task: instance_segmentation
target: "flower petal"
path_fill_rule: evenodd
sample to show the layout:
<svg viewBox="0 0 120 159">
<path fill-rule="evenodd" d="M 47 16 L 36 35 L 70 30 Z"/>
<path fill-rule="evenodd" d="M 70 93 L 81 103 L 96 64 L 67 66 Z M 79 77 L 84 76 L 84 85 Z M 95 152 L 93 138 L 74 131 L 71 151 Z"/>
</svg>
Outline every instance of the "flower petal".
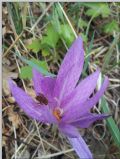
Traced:
<svg viewBox="0 0 120 159">
<path fill-rule="evenodd" d="M 54 117 L 47 106 L 38 104 L 28 95 L 11 80 L 9 80 L 9 84 L 10 88 L 11 91 L 13 96 L 20 107 L 23 109 L 26 114 L 34 119 L 39 120 L 37 121 L 47 122 L 51 123 L 56 121 Z"/>
<path fill-rule="evenodd" d="M 79 137 L 77 138 L 69 138 L 67 139 L 71 142 L 70 143 L 76 152 L 77 154 L 80 158 L 81 159 L 93 159 L 92 153 L 90 151 L 88 147 L 83 138 L 79 135 Z"/>
<path fill-rule="evenodd" d="M 42 79 L 41 82 L 41 88 L 46 97 L 51 98 L 53 97 L 53 91 L 56 79 L 54 78 L 48 77 L 44 77 L 43 81 Z"/>
<path fill-rule="evenodd" d="M 42 79 L 44 78 L 43 75 L 34 68 L 32 70 L 33 76 L 32 81 L 33 79 L 34 89 L 37 95 L 42 92 L 41 83 Z"/>
<path fill-rule="evenodd" d="M 81 101 L 82 103 L 85 102 L 92 93 L 94 90 L 96 86 L 100 71 L 98 69 L 97 71 L 93 73 L 79 83 L 76 88 L 72 91 L 70 95 L 67 96 L 65 100 L 64 99 L 61 105 L 62 108 L 63 106 L 65 111 L 74 105 L 76 105 L 80 103 Z"/>
<path fill-rule="evenodd" d="M 79 132 L 78 131 L 74 126 L 67 124 L 67 125 L 62 123 L 60 124 L 59 125 L 59 129 L 62 133 L 68 137 L 70 137 L 74 138 L 79 136 Z"/>
<path fill-rule="evenodd" d="M 66 87 L 68 82 L 71 77 L 71 70 L 75 69 L 74 68 L 74 66 L 72 66 L 68 71 L 66 74 L 66 76 L 63 82 L 59 85 L 58 86 L 57 88 L 59 92 L 60 89 L 60 93 L 58 98 L 57 95 L 57 91 L 56 94 L 53 94 L 55 98 L 58 102 L 58 106 L 61 107 L 61 103 L 63 98 L 64 98 L 65 94 L 64 94 L 67 88 Z M 68 86 L 71 87 L 71 86 L 72 85 Z"/>
<path fill-rule="evenodd" d="M 49 99 L 50 98 L 52 98 L 52 95 L 56 79 L 54 78 L 49 77 L 45 77 L 39 72 L 35 69 L 33 69 L 33 78 L 34 88 L 36 92 L 37 95 L 39 95 L 39 93 L 43 93 L 45 96 L 46 97 Z"/>
<path fill-rule="evenodd" d="M 56 83 L 54 91 L 54 95 L 58 98 L 59 98 L 61 91 L 62 86 L 64 83 L 65 78 L 66 80 L 66 75 L 70 69 L 70 74 L 70 75 L 65 87 L 64 92 L 63 91 L 64 96 L 65 96 L 71 92 L 75 87 L 78 81 L 83 67 L 84 59 L 84 54 L 83 43 L 81 37 L 78 37 L 72 45 L 68 51 L 62 63 L 57 76 Z M 74 67 L 74 69 L 72 69 L 70 68 Z"/>
<path fill-rule="evenodd" d="M 109 80 L 108 77 L 105 77 L 104 81 L 100 89 L 94 96 L 84 103 L 84 107 L 81 112 L 81 115 L 83 115 L 87 112 L 95 105 L 96 105 L 99 100 L 103 95 L 109 84 Z"/>
<path fill-rule="evenodd" d="M 75 106 L 74 104 L 73 107 L 66 112 L 61 120 L 64 122 L 65 121 L 69 121 L 73 120 L 73 121 L 80 118 L 80 117 L 89 112 L 92 107 L 96 104 L 103 95 L 109 83 L 108 78 L 106 77 L 103 84 L 98 92 L 92 97 L 85 102 L 83 104 L 82 102 Z"/>
<path fill-rule="evenodd" d="M 94 122 L 98 120 L 101 120 L 109 117 L 111 115 L 105 114 L 96 114 L 90 113 L 85 115 L 83 115 L 85 116 L 69 124 L 73 124 L 71 125 L 75 126 L 82 128 L 87 128 Z"/>
</svg>

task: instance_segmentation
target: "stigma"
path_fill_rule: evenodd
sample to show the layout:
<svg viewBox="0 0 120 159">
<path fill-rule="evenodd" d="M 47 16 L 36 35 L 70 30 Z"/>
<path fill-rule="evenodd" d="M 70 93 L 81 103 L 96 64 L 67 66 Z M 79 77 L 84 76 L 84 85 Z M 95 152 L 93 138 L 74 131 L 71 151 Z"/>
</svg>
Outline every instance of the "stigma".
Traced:
<svg viewBox="0 0 120 159">
<path fill-rule="evenodd" d="M 57 107 L 53 110 L 53 115 L 55 116 L 58 121 L 60 121 L 62 117 L 63 111 L 61 108 Z"/>
</svg>

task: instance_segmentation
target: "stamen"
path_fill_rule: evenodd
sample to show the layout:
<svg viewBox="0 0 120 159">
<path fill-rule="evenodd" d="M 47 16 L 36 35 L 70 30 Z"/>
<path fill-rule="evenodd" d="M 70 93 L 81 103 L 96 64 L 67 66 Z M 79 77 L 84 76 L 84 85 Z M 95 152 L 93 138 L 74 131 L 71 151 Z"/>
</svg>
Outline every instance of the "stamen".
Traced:
<svg viewBox="0 0 120 159">
<path fill-rule="evenodd" d="M 57 103 L 58 108 L 60 106 L 60 102 L 58 98 L 56 97 L 54 97 L 54 98 Z"/>
</svg>

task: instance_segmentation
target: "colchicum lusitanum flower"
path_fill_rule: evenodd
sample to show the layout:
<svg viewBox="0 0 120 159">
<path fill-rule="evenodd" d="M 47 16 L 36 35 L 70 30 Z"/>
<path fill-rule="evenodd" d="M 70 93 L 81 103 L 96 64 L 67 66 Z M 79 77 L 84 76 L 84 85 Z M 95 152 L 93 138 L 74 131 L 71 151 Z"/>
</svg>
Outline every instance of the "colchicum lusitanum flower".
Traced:
<svg viewBox="0 0 120 159">
<path fill-rule="evenodd" d="M 105 77 L 104 81 L 100 89 L 95 94 L 91 96 L 96 87 L 97 81 L 100 73 L 99 69 L 84 79 L 80 82 L 78 82 L 83 68 L 84 60 L 84 54 L 83 43 L 81 37 L 78 37 L 74 42 L 68 51 L 62 63 L 57 76 L 53 78 L 54 77 L 48 77 L 44 76 L 39 72 L 33 68 L 33 81 L 34 87 L 36 94 L 36 99 L 33 99 L 13 82 L 10 78 L 9 84 L 12 94 L 19 106 L 23 109 L 26 114 L 32 118 L 44 123 L 52 123 L 57 125 L 60 132 L 67 136 L 71 144 L 78 155 L 82 159 L 92 159 L 93 157 L 88 147 L 83 139 L 80 134 L 77 128 L 88 128 L 91 124 L 97 120 L 100 120 L 108 117 L 110 115 L 104 114 L 95 114 L 90 112 L 90 110 L 99 100 L 104 93 L 107 87 L 109 82 L 107 77 Z"/>
</svg>

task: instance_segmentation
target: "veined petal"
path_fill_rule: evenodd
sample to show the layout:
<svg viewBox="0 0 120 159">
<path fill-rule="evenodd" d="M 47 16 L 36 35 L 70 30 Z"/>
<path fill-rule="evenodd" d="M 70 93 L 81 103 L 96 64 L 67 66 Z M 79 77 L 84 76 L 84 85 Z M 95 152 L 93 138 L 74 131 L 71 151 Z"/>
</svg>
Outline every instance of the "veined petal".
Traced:
<svg viewBox="0 0 120 159">
<path fill-rule="evenodd" d="M 96 104 L 103 95 L 109 83 L 108 78 L 106 77 L 103 83 L 103 84 L 98 92 L 92 97 L 85 102 L 83 104 L 82 102 L 75 106 L 74 104 L 73 107 L 72 107 L 67 111 L 66 112 L 61 120 L 64 122 L 65 121 L 69 121 L 73 120 L 73 121 L 80 118 L 80 117 L 89 112 L 92 107 Z"/>
<path fill-rule="evenodd" d="M 14 83 L 13 82 L 12 80 L 9 80 L 9 84 L 10 88 L 11 91 L 13 96 L 20 107 L 23 109 L 26 114 L 34 119 L 38 120 L 39 121 L 53 123 L 51 122 L 56 122 L 55 118 L 54 117 L 47 106 L 38 104 L 27 94 L 20 88 Z"/>
<path fill-rule="evenodd" d="M 66 76 L 64 80 L 61 84 L 57 85 L 59 86 L 57 88 L 59 92 L 60 89 L 59 97 L 56 97 L 58 95 L 54 94 L 54 95 L 57 100 L 60 108 L 61 107 L 61 103 L 63 98 L 64 98 L 66 89 L 67 89 L 66 86 L 67 88 L 67 84 L 71 76 L 71 70 L 74 70 L 74 66 L 70 66 L 72 67 L 67 71 L 69 72 L 65 73 L 66 75 L 64 76 Z M 71 87 L 71 86 L 72 85 L 68 86 Z M 59 80 L 59 82 L 60 82 L 60 81 Z"/>
<path fill-rule="evenodd" d="M 96 86 L 100 71 L 98 69 L 97 71 L 93 73 L 79 83 L 76 88 L 72 91 L 70 95 L 67 96 L 65 100 L 64 99 L 61 105 L 61 107 L 64 107 L 64 111 L 66 111 L 66 110 L 71 108 L 74 105 L 78 105 L 81 101 L 82 103 L 85 102 L 92 93 L 94 90 Z"/>
<path fill-rule="evenodd" d="M 78 131 L 74 126 L 67 124 L 67 125 L 62 123 L 60 124 L 59 125 L 59 129 L 62 133 L 68 137 L 74 138 L 79 136 L 79 132 Z"/>
<path fill-rule="evenodd" d="M 54 78 L 48 77 L 44 77 L 44 78 L 41 82 L 41 88 L 43 92 L 46 96 L 46 97 L 51 98 L 53 97 L 53 91 L 55 84 L 56 79 Z"/>
<path fill-rule="evenodd" d="M 66 80 L 66 76 L 69 70 L 70 70 L 70 75 L 68 80 L 67 81 L 64 92 L 63 91 L 64 96 L 68 95 L 75 87 L 78 81 L 83 67 L 84 59 L 84 54 L 83 43 L 81 37 L 78 37 L 72 45 L 68 51 L 62 63 L 57 76 L 56 83 L 54 90 L 54 95 L 58 98 L 59 98 L 61 91 L 62 86 L 64 83 L 65 78 Z M 70 68 L 75 67 L 72 69 Z"/>
<path fill-rule="evenodd" d="M 52 95 L 56 79 L 54 78 L 49 77 L 45 77 L 39 72 L 35 69 L 33 69 L 33 78 L 34 88 L 36 92 L 37 95 L 39 95 L 39 93 L 42 93 L 46 96 L 44 97 L 51 98 L 52 96 Z"/>
<path fill-rule="evenodd" d="M 83 107 L 84 107 L 81 112 L 81 115 L 83 115 L 87 112 L 95 105 L 96 105 L 99 100 L 103 95 L 109 84 L 109 81 L 108 77 L 105 77 L 104 81 L 99 91 L 97 91 L 97 93 L 91 98 L 85 102 Z"/>
<path fill-rule="evenodd" d="M 34 89 L 37 95 L 42 92 L 41 83 L 41 82 L 43 79 L 44 78 L 43 75 L 34 68 L 32 70 L 33 76 L 32 81 L 33 79 Z"/>
<path fill-rule="evenodd" d="M 101 120 L 109 117 L 111 115 L 105 114 L 100 114 L 87 113 L 87 114 L 83 116 L 85 117 L 82 117 L 79 119 L 69 124 L 73 124 L 71 125 L 82 128 L 87 128 L 94 122 L 98 120 Z"/>
<path fill-rule="evenodd" d="M 88 147 L 83 138 L 79 135 L 79 137 L 77 138 L 68 138 L 70 142 L 70 143 L 76 152 L 77 154 L 80 158 L 81 159 L 93 159 L 92 153 L 90 151 Z"/>
</svg>

